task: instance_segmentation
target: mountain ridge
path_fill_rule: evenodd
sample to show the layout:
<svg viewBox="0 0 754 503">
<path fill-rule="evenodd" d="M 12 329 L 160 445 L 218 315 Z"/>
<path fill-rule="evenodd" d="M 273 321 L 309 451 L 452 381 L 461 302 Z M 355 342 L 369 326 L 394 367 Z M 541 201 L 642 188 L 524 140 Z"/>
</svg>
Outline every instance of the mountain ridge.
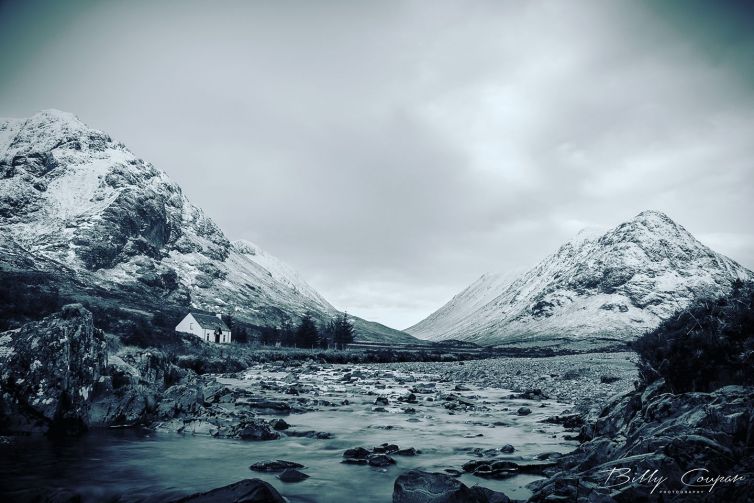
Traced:
<svg viewBox="0 0 754 503">
<path fill-rule="evenodd" d="M 459 339 L 481 344 L 554 345 L 604 346 L 628 342 L 700 296 L 723 294 L 734 280 L 751 278 L 753 273 L 732 260 L 716 253 L 698 241 L 685 229 L 661 212 L 648 210 L 600 235 L 578 235 L 532 268 L 505 284 L 500 284 L 498 294 L 478 308 L 464 311 L 464 316 L 457 316 L 458 295 L 424 320 L 407 329 L 408 333 L 429 340 Z M 467 298 L 489 297 L 490 293 L 478 294 L 471 285 L 461 293 Z"/>
<path fill-rule="evenodd" d="M 92 291 L 136 292 L 153 298 L 152 306 L 166 303 L 185 310 L 192 309 L 229 314 L 257 327 L 276 325 L 309 312 L 322 321 L 339 312 L 292 268 L 250 241 L 230 241 L 215 222 L 190 202 L 180 187 L 162 171 L 134 155 L 126 146 L 99 130 L 89 128 L 74 115 L 51 108 L 26 119 L 0 119 L 0 226 L 4 230 L 0 245 L 5 251 L 0 268 L 23 273 L 22 261 L 31 273 L 37 268 L 43 269 L 48 281 L 68 285 L 80 284 Z M 365 320 L 357 320 L 357 339 L 416 343 L 412 336 Z"/>
</svg>

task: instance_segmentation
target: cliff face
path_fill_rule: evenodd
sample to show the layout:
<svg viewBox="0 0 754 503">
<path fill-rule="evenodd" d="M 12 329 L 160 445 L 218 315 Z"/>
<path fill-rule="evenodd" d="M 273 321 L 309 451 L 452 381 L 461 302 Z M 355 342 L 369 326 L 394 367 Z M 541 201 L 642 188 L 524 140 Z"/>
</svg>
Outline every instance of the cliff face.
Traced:
<svg viewBox="0 0 754 503">
<path fill-rule="evenodd" d="M 748 280 L 753 274 L 732 260 L 713 251 L 694 238 L 689 232 L 660 212 L 646 211 L 600 236 L 580 235 L 525 273 L 507 280 L 495 275 L 485 276 L 424 321 L 406 330 L 411 335 L 432 340 L 459 339 L 488 345 L 509 344 L 544 346 L 566 345 L 586 348 L 604 346 L 632 340 L 697 299 L 719 296 L 728 292 L 736 279 Z"/>
<path fill-rule="evenodd" d="M 33 431 L 57 433 L 74 433 L 88 427 L 91 401 L 96 383 L 106 371 L 107 361 L 106 345 L 103 333 L 94 328 L 91 313 L 79 305 L 68 305 L 59 313 L 16 330 L 0 333 L 0 392 L 0 420 L 4 429 L 15 431 Z"/>
</svg>

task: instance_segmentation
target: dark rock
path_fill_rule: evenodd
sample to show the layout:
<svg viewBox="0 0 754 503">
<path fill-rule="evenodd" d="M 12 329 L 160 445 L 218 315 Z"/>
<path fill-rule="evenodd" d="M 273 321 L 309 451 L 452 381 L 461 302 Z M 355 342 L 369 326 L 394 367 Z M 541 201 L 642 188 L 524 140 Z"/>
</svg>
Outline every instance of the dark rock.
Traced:
<svg viewBox="0 0 754 503">
<path fill-rule="evenodd" d="M 537 454 L 536 459 L 541 460 L 550 460 L 557 459 L 563 456 L 563 454 L 558 452 L 544 452 L 544 453 Z"/>
<path fill-rule="evenodd" d="M 376 467 L 385 467 L 390 465 L 395 464 L 395 460 L 389 456 L 384 454 L 370 454 L 367 459 L 368 465 Z"/>
<path fill-rule="evenodd" d="M 268 461 L 263 461 L 252 464 L 249 468 L 253 471 L 264 472 L 271 472 L 282 471 L 291 468 L 303 468 L 303 465 L 293 462 L 281 460 L 266 460 Z"/>
<path fill-rule="evenodd" d="M 319 439 L 329 439 L 333 438 L 333 434 L 328 432 L 319 432 L 311 430 L 306 431 L 286 431 L 285 435 L 292 437 L 299 437 Z"/>
<path fill-rule="evenodd" d="M 417 455 L 417 451 L 415 448 L 411 447 L 409 448 L 397 450 L 395 454 L 403 456 L 413 456 Z"/>
<path fill-rule="evenodd" d="M 235 429 L 235 436 L 243 440 L 259 441 L 274 440 L 280 438 L 280 434 L 270 428 L 269 424 L 260 419 L 247 419 L 238 424 Z"/>
<path fill-rule="evenodd" d="M 341 463 L 347 464 L 364 465 L 368 464 L 368 463 L 367 459 L 347 458 L 346 458 L 341 461 Z"/>
<path fill-rule="evenodd" d="M 514 446 L 513 446 L 510 444 L 506 444 L 501 448 L 501 452 L 506 454 L 510 454 L 514 452 L 515 450 Z"/>
<path fill-rule="evenodd" d="M 600 378 L 600 382 L 606 384 L 610 384 L 615 382 L 620 381 L 620 377 L 617 376 L 603 375 Z"/>
<path fill-rule="evenodd" d="M 543 420 L 543 422 L 562 425 L 565 429 L 572 429 L 581 428 L 584 424 L 583 416 L 582 418 L 579 414 L 573 414 L 569 415 L 555 416 Z"/>
<path fill-rule="evenodd" d="M 372 452 L 377 453 L 382 453 L 391 454 L 399 451 L 399 446 L 394 444 L 389 444 L 385 443 L 375 447 L 372 450 Z"/>
<path fill-rule="evenodd" d="M 285 470 L 277 476 L 280 480 L 287 483 L 291 483 L 300 482 L 310 477 L 308 475 L 293 468 L 290 468 Z"/>
<path fill-rule="evenodd" d="M 289 428 L 290 426 L 289 424 L 282 419 L 275 419 L 270 421 L 270 425 L 274 430 L 279 431 L 285 430 Z"/>
<path fill-rule="evenodd" d="M 262 398 L 255 398 L 240 398 L 235 401 L 236 406 L 242 406 L 257 410 L 261 413 L 290 413 L 291 409 L 290 405 L 286 402 L 269 400 Z"/>
<path fill-rule="evenodd" d="M 521 407 L 517 410 L 517 414 L 520 416 L 523 416 L 531 414 L 531 409 L 527 407 Z"/>
<path fill-rule="evenodd" d="M 417 402 L 417 398 L 415 394 L 410 392 L 407 395 L 399 397 L 398 400 L 402 402 L 411 403 L 415 403 Z"/>
<path fill-rule="evenodd" d="M 535 474 L 543 474 L 548 469 L 557 466 L 557 463 L 553 462 L 547 463 L 527 463 L 518 465 L 518 469 L 520 473 Z"/>
<path fill-rule="evenodd" d="M 516 398 L 530 400 L 545 400 L 549 398 L 545 395 L 541 389 L 529 389 L 520 394 L 516 396 Z"/>
<path fill-rule="evenodd" d="M 195 413 L 202 408 L 205 400 L 202 388 L 198 386 L 194 385 L 177 384 L 167 389 L 163 394 L 159 402 L 157 409 L 157 416 L 164 419 L 173 418 L 185 414 L 191 414 Z"/>
<path fill-rule="evenodd" d="M 347 449 L 343 454 L 343 458 L 358 459 L 366 459 L 371 453 L 370 451 L 362 447 L 356 447 L 358 448 Z"/>
<path fill-rule="evenodd" d="M 393 503 L 508 503 L 498 496 L 494 496 L 499 499 L 490 499 L 492 495 L 503 495 L 499 493 L 490 493 L 484 490 L 477 489 L 473 490 L 452 476 L 441 473 L 432 473 L 415 470 L 411 470 L 399 476 L 394 483 Z"/>
<path fill-rule="evenodd" d="M 177 503 L 191 502 L 189 503 L 286 503 L 286 501 L 273 486 L 266 482 L 259 479 L 246 479 L 229 485 L 206 492 L 194 494 L 174 501 Z"/>
<path fill-rule="evenodd" d="M 479 502 L 490 503 L 510 503 L 511 501 L 504 493 L 491 490 L 491 489 L 479 486 L 474 486 L 469 489 Z"/>
<path fill-rule="evenodd" d="M 651 470 L 658 469 L 668 481 L 662 489 L 676 490 L 685 488 L 678 482 L 684 473 L 696 467 L 703 467 L 713 473 L 750 473 L 754 467 L 752 457 L 736 453 L 748 452 L 753 437 L 754 387 L 727 386 L 708 393 L 667 394 L 663 381 L 659 380 L 646 387 L 617 397 L 609 402 L 588 432 L 590 438 L 575 451 L 548 463 L 521 466 L 522 472 L 551 474 L 551 478 L 533 483 L 532 503 L 576 500 L 576 496 L 591 487 L 597 501 L 651 501 L 657 496 L 650 494 L 651 484 L 629 484 L 609 491 L 602 487 L 605 472 L 630 457 L 632 465 Z M 718 501 L 747 500 L 754 489 L 754 481 L 747 479 L 734 484 L 715 486 L 713 500 Z M 687 501 L 688 495 L 663 494 L 665 502 Z"/>
<path fill-rule="evenodd" d="M 0 423 L 4 423 L 6 430 L 19 432 L 47 432 L 51 434 L 79 434 L 90 425 L 90 411 L 95 385 L 105 371 L 107 363 L 107 354 L 104 334 L 93 326 L 92 314 L 78 303 L 64 307 L 60 313 L 49 316 L 40 321 L 27 324 L 17 330 L 0 333 L 0 367 L 3 375 L 0 381 Z"/>
<path fill-rule="evenodd" d="M 388 397 L 380 396 L 375 399 L 374 404 L 375 405 L 387 406 L 389 403 Z"/>
<path fill-rule="evenodd" d="M 488 461 L 477 465 L 472 472 L 475 476 L 494 479 L 504 479 L 515 475 L 519 473 L 519 465 L 513 462 L 504 460 L 500 460 L 496 461 Z M 464 469 L 466 469 L 466 465 L 464 465 Z"/>
</svg>

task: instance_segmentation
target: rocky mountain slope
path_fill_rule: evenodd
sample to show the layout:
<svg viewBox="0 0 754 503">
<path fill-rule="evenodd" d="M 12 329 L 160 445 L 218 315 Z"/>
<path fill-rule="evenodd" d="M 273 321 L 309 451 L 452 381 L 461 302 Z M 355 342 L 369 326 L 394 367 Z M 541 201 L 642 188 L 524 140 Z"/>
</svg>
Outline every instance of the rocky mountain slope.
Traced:
<svg viewBox="0 0 754 503">
<path fill-rule="evenodd" d="M 708 248 L 663 213 L 646 211 L 600 236 L 581 234 L 530 270 L 512 279 L 496 275 L 485 275 L 432 315 L 405 331 L 420 338 L 434 340 L 459 339 L 487 345 L 552 346 L 568 346 L 586 348 L 602 347 L 630 340 L 652 328 L 675 312 L 701 297 L 721 295 L 730 289 L 734 280 L 752 278 L 752 272 Z"/>
<path fill-rule="evenodd" d="M 148 312 L 163 305 L 226 313 L 255 326 L 279 325 L 285 318 L 297 318 L 307 311 L 322 319 L 336 314 L 337 310 L 288 266 L 248 241 L 230 242 L 216 224 L 186 198 L 179 186 L 161 171 L 136 156 L 105 133 L 87 127 L 73 115 L 49 109 L 26 119 L 0 119 L 0 272 L 19 282 L 33 272 L 37 281 L 51 285 L 78 301 L 77 294 L 93 297 L 114 297 L 118 305 Z M 416 342 L 410 335 L 357 319 L 357 339 Z"/>
</svg>

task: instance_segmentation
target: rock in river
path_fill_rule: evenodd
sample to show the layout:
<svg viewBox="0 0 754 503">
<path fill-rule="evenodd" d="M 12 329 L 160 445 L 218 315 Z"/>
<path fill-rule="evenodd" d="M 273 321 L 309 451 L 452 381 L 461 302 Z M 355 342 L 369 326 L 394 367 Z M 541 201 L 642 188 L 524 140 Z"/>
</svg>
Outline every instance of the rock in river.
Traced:
<svg viewBox="0 0 754 503">
<path fill-rule="evenodd" d="M 243 440 L 261 441 L 278 439 L 280 437 L 279 433 L 271 429 L 268 423 L 260 419 L 248 419 L 239 423 L 239 424 L 236 428 L 235 436 Z"/>
<path fill-rule="evenodd" d="M 370 451 L 362 447 L 358 447 L 356 448 L 348 449 L 343 453 L 343 457 L 349 459 L 366 459 L 370 455 Z"/>
<path fill-rule="evenodd" d="M 527 415 L 531 414 L 532 410 L 528 407 L 521 407 L 517 410 L 517 414 L 521 416 Z"/>
<path fill-rule="evenodd" d="M 504 494 L 476 486 L 471 488 L 449 475 L 438 473 L 432 473 L 415 470 L 411 470 L 399 476 L 394 483 L 393 503 L 509 503 L 510 501 Z"/>
<path fill-rule="evenodd" d="M 384 454 L 372 454 L 368 456 L 367 461 L 370 466 L 379 467 L 385 467 L 390 465 L 395 464 L 395 460 L 389 456 Z"/>
<path fill-rule="evenodd" d="M 303 468 L 303 465 L 294 462 L 282 460 L 268 460 L 255 463 L 250 466 L 250 470 L 261 472 L 274 472 L 281 471 L 292 468 Z"/>
<path fill-rule="evenodd" d="M 308 475 L 293 468 L 290 468 L 283 471 L 278 477 L 282 481 L 288 483 L 300 482 L 310 477 Z"/>
<path fill-rule="evenodd" d="M 194 494 L 174 501 L 174 503 L 286 503 L 286 501 L 273 486 L 266 482 L 259 479 L 246 479 L 229 485 L 206 492 Z"/>
</svg>

